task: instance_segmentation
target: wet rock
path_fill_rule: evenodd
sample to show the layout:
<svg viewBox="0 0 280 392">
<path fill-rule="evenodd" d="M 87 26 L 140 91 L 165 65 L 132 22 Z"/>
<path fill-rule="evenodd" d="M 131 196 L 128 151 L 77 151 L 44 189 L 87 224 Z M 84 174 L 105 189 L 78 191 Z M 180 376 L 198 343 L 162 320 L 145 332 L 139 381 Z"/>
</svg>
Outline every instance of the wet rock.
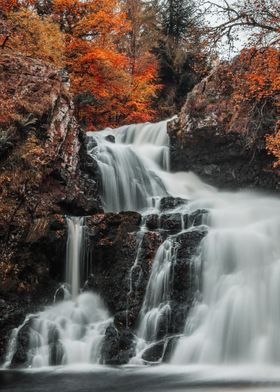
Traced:
<svg viewBox="0 0 280 392">
<path fill-rule="evenodd" d="M 16 350 L 14 355 L 12 359 L 10 367 L 13 368 L 23 367 L 27 367 L 28 363 L 28 359 L 29 339 L 29 333 L 32 322 L 31 318 L 19 331 L 17 337 L 16 346 Z"/>
<path fill-rule="evenodd" d="M 149 214 L 151 215 L 147 215 L 145 219 L 146 227 L 150 230 L 155 230 L 159 228 L 159 216 L 156 214 Z"/>
<path fill-rule="evenodd" d="M 98 291 L 113 314 L 120 312 L 125 311 L 127 306 L 127 297 L 129 290 L 129 272 L 134 263 L 138 249 L 137 234 L 140 228 L 141 220 L 141 215 L 137 213 L 129 212 L 119 213 L 97 214 L 88 219 L 89 235 L 88 246 L 93 259 L 92 269 L 94 277 L 89 284 L 92 284 L 91 288 Z"/>
<path fill-rule="evenodd" d="M 189 214 L 184 215 L 184 223 L 186 228 L 193 226 L 198 226 L 202 225 L 203 221 L 208 213 L 209 212 L 205 209 L 199 209 Z"/>
<path fill-rule="evenodd" d="M 133 269 L 131 276 L 132 281 L 131 284 L 131 289 L 128 294 L 127 300 L 128 318 L 129 326 L 133 328 L 135 327 L 143 302 L 145 295 L 146 289 L 152 266 L 156 253 L 159 247 L 162 242 L 162 237 L 159 233 L 155 232 L 146 232 L 144 235 L 138 251 L 138 256 L 137 265 Z"/>
<path fill-rule="evenodd" d="M 172 233 L 180 232 L 182 229 L 182 217 L 180 213 L 176 213 L 172 214 L 165 214 L 161 215 L 160 220 L 160 227 L 164 230 L 166 230 Z"/>
<path fill-rule="evenodd" d="M 176 348 L 177 343 L 179 339 L 179 335 L 177 336 L 172 336 L 167 338 L 167 342 L 162 360 L 162 362 L 166 362 L 166 363 L 170 362 L 171 358 L 172 358 L 172 354 L 173 354 Z"/>
<path fill-rule="evenodd" d="M 88 150 L 90 150 L 96 147 L 97 147 L 97 142 L 95 138 L 86 134 L 84 137 L 85 146 L 86 145 Z"/>
<path fill-rule="evenodd" d="M 173 273 L 174 285 L 173 283 L 171 298 L 178 304 L 188 305 L 191 306 L 194 296 L 194 294 L 197 289 L 196 282 L 194 278 L 195 274 L 194 268 L 191 262 L 193 258 L 199 251 L 199 246 L 202 240 L 208 232 L 203 229 L 194 229 L 194 230 L 186 232 L 179 234 L 176 239 L 178 245 L 176 257 L 176 261 L 173 268 Z"/>
<path fill-rule="evenodd" d="M 119 331 L 115 327 L 111 325 L 106 330 L 105 336 L 101 352 L 101 363 L 109 365 L 120 365 L 128 363 L 131 358 L 135 355 L 135 338 L 131 331 L 127 329 Z"/>
<path fill-rule="evenodd" d="M 160 201 L 160 210 L 163 211 L 171 209 L 175 209 L 174 208 L 182 205 L 187 204 L 188 201 L 186 199 L 171 197 L 173 196 L 166 196 L 168 197 L 163 197 Z"/>
<path fill-rule="evenodd" d="M 108 135 L 105 137 L 105 141 L 106 140 L 112 143 L 115 143 L 115 137 L 112 135 Z"/>
<path fill-rule="evenodd" d="M 166 344 L 165 340 L 163 340 L 161 341 L 156 343 L 149 347 L 144 351 L 142 355 L 142 359 L 147 362 L 161 362 L 162 357 L 163 357 Z"/>
<path fill-rule="evenodd" d="M 157 362 L 155 363 L 169 362 L 175 349 L 176 345 L 177 342 L 179 337 L 177 336 L 170 336 L 172 337 L 167 337 L 163 340 L 159 341 L 154 344 L 150 346 L 144 351 L 142 355 L 142 359 L 147 362 Z"/>
<path fill-rule="evenodd" d="M 57 366 L 62 364 L 63 362 L 64 352 L 64 348 L 61 342 L 58 341 L 58 342 L 50 344 L 49 348 L 50 352 L 49 359 L 49 365 L 52 366 Z"/>
</svg>

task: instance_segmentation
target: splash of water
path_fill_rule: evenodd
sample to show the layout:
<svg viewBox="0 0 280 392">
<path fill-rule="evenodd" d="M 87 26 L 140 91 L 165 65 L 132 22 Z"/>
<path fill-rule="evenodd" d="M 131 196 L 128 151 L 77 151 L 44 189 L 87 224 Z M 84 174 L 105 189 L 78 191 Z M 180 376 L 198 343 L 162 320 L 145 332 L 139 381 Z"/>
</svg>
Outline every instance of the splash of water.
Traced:
<svg viewBox="0 0 280 392">
<path fill-rule="evenodd" d="M 57 365 L 86 364 L 95 364 L 101 362 L 101 350 L 106 330 L 111 321 L 108 311 L 99 295 L 92 293 L 79 293 L 85 278 L 83 275 L 85 258 L 84 253 L 85 219 L 78 217 L 67 217 L 68 237 L 67 246 L 66 275 L 67 283 L 59 288 L 55 294 L 55 304 L 36 314 L 28 315 L 23 324 L 12 332 L 5 363 L 5 368 L 10 366 L 17 351 L 21 333 L 24 329 L 28 342 L 24 348 L 26 352 L 26 366 L 33 368 Z M 57 303 L 56 298 L 58 291 L 64 292 L 65 296 L 63 301 Z"/>
<path fill-rule="evenodd" d="M 200 278 L 201 294 L 202 300 L 196 303 L 186 322 L 184 333 L 185 337 L 179 340 L 172 362 L 176 364 L 189 364 L 194 363 L 207 364 L 224 363 L 228 364 L 253 363 L 280 363 L 280 309 L 279 305 L 280 285 L 280 200 L 251 193 L 239 193 L 220 193 L 218 197 L 199 202 L 211 204 L 208 217 L 209 233 L 203 241 L 200 256 L 197 260 L 197 270 L 203 270 Z"/>
</svg>

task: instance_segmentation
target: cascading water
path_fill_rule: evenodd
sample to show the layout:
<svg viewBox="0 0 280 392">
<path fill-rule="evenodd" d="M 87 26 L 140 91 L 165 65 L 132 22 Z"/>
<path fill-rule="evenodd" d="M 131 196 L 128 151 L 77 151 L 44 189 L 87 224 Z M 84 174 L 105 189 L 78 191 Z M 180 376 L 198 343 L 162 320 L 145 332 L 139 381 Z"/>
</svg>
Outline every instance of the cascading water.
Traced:
<svg viewBox="0 0 280 392">
<path fill-rule="evenodd" d="M 96 159 L 101 173 L 103 190 L 102 194 L 103 198 L 103 204 L 106 211 L 120 211 L 127 210 L 138 211 L 153 206 L 153 197 L 167 194 L 166 188 L 159 175 L 161 168 L 168 169 L 169 159 L 168 139 L 166 131 L 166 122 L 155 124 L 149 124 L 130 126 L 125 126 L 116 130 L 108 129 L 101 132 L 88 134 L 93 141 L 88 143 L 88 153 Z"/>
<path fill-rule="evenodd" d="M 162 319 L 168 317 L 168 313 L 170 312 L 169 300 L 171 265 L 171 261 L 173 254 L 173 245 L 172 240 L 168 238 L 159 248 L 154 260 L 150 278 L 146 289 L 146 293 L 142 309 L 140 315 L 140 324 L 138 334 L 138 336 L 146 342 L 151 342 L 156 341 L 160 323 Z"/>
<path fill-rule="evenodd" d="M 184 332 L 185 336 L 180 339 L 171 363 L 231 363 L 268 361 L 280 363 L 280 309 L 278 302 L 280 291 L 280 200 L 260 194 L 242 192 L 232 193 L 218 192 L 213 188 L 203 183 L 192 173 L 168 173 L 167 154 L 166 124 L 163 122 L 156 125 L 127 126 L 114 131 L 107 130 L 93 136 L 98 143 L 88 151 L 96 158 L 102 175 L 104 203 L 107 211 L 128 210 L 142 210 L 156 206 L 155 200 L 167 195 L 178 196 L 189 200 L 186 210 L 208 209 L 207 220 L 208 234 L 202 242 L 200 255 L 194 259 L 199 282 L 200 292 L 187 319 Z M 162 312 L 168 312 L 168 281 L 170 281 L 170 239 L 167 239 L 160 248 L 153 263 L 153 267 L 140 317 L 138 336 L 147 343 L 156 339 L 157 324 Z M 183 217 L 184 207 L 180 210 Z"/>
<path fill-rule="evenodd" d="M 207 225 L 208 233 L 201 242 L 192 260 L 198 290 L 192 307 L 188 314 L 183 335 L 179 340 L 171 360 L 172 364 L 192 364 L 261 362 L 279 364 L 280 360 L 280 201 L 275 198 L 247 192 L 226 193 L 220 192 L 203 182 L 192 173 L 170 173 L 166 122 L 155 124 L 146 124 L 127 126 L 114 130 L 109 129 L 88 135 L 88 152 L 97 162 L 102 179 L 102 195 L 105 211 L 137 210 L 146 215 L 154 213 L 161 218 L 162 212 L 159 207 L 160 199 L 169 195 L 189 201 L 178 207 L 170 208 L 169 213 L 180 214 L 181 224 L 177 234 L 184 235 L 192 231 L 194 222 L 184 218 L 199 210 L 207 210 L 207 215 L 198 225 L 203 231 Z M 67 282 L 71 287 L 72 299 L 55 305 L 38 314 L 28 317 L 24 325 L 30 324 L 31 337 L 28 352 L 28 363 L 35 366 L 99 361 L 103 336 L 110 319 L 98 295 L 86 293 L 79 295 L 81 279 L 79 265 L 82 252 L 83 221 L 77 218 L 68 220 L 69 237 Z M 139 321 L 137 353 L 158 340 L 163 320 L 170 316 L 170 287 L 178 284 L 172 273 L 172 265 L 176 264 L 176 236 L 166 235 L 154 258 Z M 138 267 L 139 251 L 130 273 L 130 295 L 135 287 L 133 276 Z M 139 250 L 146 230 L 143 224 L 139 237 Z M 12 341 L 8 358 L 12 358 L 11 350 L 17 350 Z"/>
<path fill-rule="evenodd" d="M 84 218 L 80 217 L 67 217 L 68 234 L 67 249 L 66 277 L 66 282 L 71 289 L 71 293 L 73 298 L 77 297 L 79 293 L 81 282 L 81 272 L 83 269 L 82 263 L 83 259 L 82 255 L 84 230 Z"/>
<path fill-rule="evenodd" d="M 67 289 L 63 290 L 67 293 L 69 288 L 72 300 L 66 297 L 64 301 L 57 303 L 34 315 L 28 315 L 22 326 L 13 331 L 10 342 L 5 365 L 7 368 L 11 365 L 18 348 L 17 344 L 19 336 L 23 330 L 27 329 L 28 343 L 25 348 L 26 352 L 26 365 L 33 368 L 55 365 L 65 365 L 86 363 L 90 364 L 99 363 L 101 358 L 101 349 L 106 329 L 111 322 L 110 316 L 102 300 L 99 295 L 87 292 L 80 294 L 80 288 L 83 283 L 84 257 L 84 218 L 74 217 L 67 217 L 68 234 L 67 249 L 66 271 Z"/>
<path fill-rule="evenodd" d="M 222 193 L 210 200 L 202 201 L 210 206 L 208 218 L 209 232 L 207 236 L 203 241 L 200 256 L 197 260 L 198 266 L 202 265 L 202 273 L 200 280 L 202 300 L 195 305 L 186 322 L 185 329 L 185 337 L 180 340 L 172 360 L 173 364 L 210 363 L 280 363 L 280 308 L 279 304 L 280 290 L 280 201 L 275 199 L 249 193 Z"/>
</svg>

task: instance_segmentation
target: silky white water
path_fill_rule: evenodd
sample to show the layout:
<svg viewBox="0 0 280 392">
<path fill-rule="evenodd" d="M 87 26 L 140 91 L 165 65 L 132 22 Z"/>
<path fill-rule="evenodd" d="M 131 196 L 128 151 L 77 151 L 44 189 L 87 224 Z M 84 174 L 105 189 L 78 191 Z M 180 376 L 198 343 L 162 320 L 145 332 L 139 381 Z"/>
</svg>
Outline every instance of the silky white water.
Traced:
<svg viewBox="0 0 280 392">
<path fill-rule="evenodd" d="M 196 303 L 187 319 L 184 332 L 185 336 L 179 340 L 172 360 L 173 364 L 185 364 L 199 363 L 203 364 L 222 363 L 230 364 L 251 363 L 263 363 L 280 364 L 280 200 L 251 193 L 241 193 L 220 193 L 211 198 L 198 200 L 200 204 L 209 208 L 208 220 L 209 232 L 203 241 L 200 257 L 196 261 L 198 270 L 202 271 L 200 278 L 201 294 L 201 301 Z"/>
<path fill-rule="evenodd" d="M 38 367 L 61 364 L 66 365 L 86 363 L 99 363 L 101 354 L 101 349 L 106 329 L 110 322 L 109 315 L 101 299 L 98 295 L 91 293 L 83 293 L 78 296 L 75 302 L 71 301 L 65 301 L 50 307 L 37 315 L 33 318 L 32 322 L 28 355 L 31 360 L 31 367 Z"/>
<path fill-rule="evenodd" d="M 206 208 L 208 213 L 206 222 L 209 232 L 203 241 L 200 255 L 195 260 L 200 289 L 197 302 L 194 306 L 186 322 L 184 337 L 179 340 L 171 363 L 238 363 L 242 362 L 255 363 L 263 362 L 280 363 L 280 203 L 279 199 L 251 192 L 220 192 L 204 183 L 191 173 L 168 173 L 168 167 L 163 158 L 168 139 L 164 138 L 166 123 L 153 126 L 125 127 L 115 131 L 116 143 L 107 142 L 115 152 L 122 154 L 129 150 L 137 157 L 131 156 L 125 164 L 119 167 L 124 182 L 121 187 L 116 177 L 112 178 L 106 170 L 112 170 L 113 163 L 99 146 L 95 152 L 96 156 L 108 165 L 102 174 L 102 178 L 107 177 L 104 190 L 107 209 L 141 209 L 154 205 L 151 201 L 166 194 L 183 197 L 190 200 L 188 207 L 181 207 L 181 211 L 194 211 L 198 208 Z M 156 334 L 157 325 L 161 312 L 168 312 L 167 283 L 170 278 L 170 264 L 166 255 L 162 256 L 163 248 L 168 245 L 168 240 L 160 248 L 154 261 L 151 277 L 148 284 L 138 332 L 139 337 L 147 341 L 153 340 L 152 336 Z M 149 182 L 138 175 L 137 171 L 139 167 L 149 175 Z M 121 193 L 120 187 L 124 190 L 128 201 L 119 200 Z M 98 136 L 99 140 L 112 132 L 108 130 Z M 150 187 L 151 181 L 158 186 Z M 139 185 L 142 192 L 136 190 Z M 117 184 L 111 185 L 115 179 Z M 128 172 L 133 168 L 133 173 Z M 135 199 L 134 190 L 137 195 Z"/>
<path fill-rule="evenodd" d="M 101 350 L 106 330 L 112 320 L 100 296 L 89 292 L 80 293 L 85 277 L 83 273 L 84 269 L 84 255 L 85 219 L 78 217 L 67 217 L 68 232 L 66 266 L 66 283 L 61 288 L 65 295 L 64 300 L 46 308 L 41 312 L 29 315 L 21 326 L 13 331 L 10 342 L 4 367 L 9 367 L 17 350 L 18 338 L 22 328 L 28 328 L 28 344 L 26 348 L 26 365 L 31 368 L 37 368 L 58 365 L 97 364 L 101 362 Z"/>
<path fill-rule="evenodd" d="M 84 232 L 84 217 L 67 217 L 68 236 L 67 245 L 67 249 L 66 276 L 66 282 L 69 286 L 71 291 L 72 296 L 74 299 L 78 296 L 80 288 L 81 282 L 81 276 L 83 268 L 81 264 L 83 261 L 82 249 Z"/>
<path fill-rule="evenodd" d="M 126 126 L 115 130 L 107 129 L 101 132 L 89 134 L 88 152 L 97 162 L 101 174 L 103 203 L 106 211 L 138 210 L 145 215 L 149 212 L 159 213 L 158 202 L 162 197 L 170 195 L 187 199 L 188 203 L 171 210 L 182 215 L 181 231 L 192 230 L 185 226 L 183 216 L 199 209 L 208 210 L 201 225 L 208 230 L 193 260 L 197 284 L 196 300 L 189 314 L 171 361 L 172 365 L 209 364 L 273 364 L 280 365 L 280 198 L 249 192 L 220 192 L 202 181 L 192 173 L 169 173 L 169 152 L 166 122 L 157 123 Z M 33 326 L 34 332 L 30 349 L 33 367 L 50 362 L 50 356 L 46 325 L 55 325 L 62 347 L 62 363 L 95 362 L 99 355 L 100 343 L 104 335 L 109 316 L 100 299 L 92 294 L 78 296 L 81 279 L 77 261 L 81 251 L 82 234 L 80 221 L 67 223 L 71 240 L 68 246 L 69 271 L 67 280 L 75 300 L 61 303 L 36 316 Z M 170 311 L 170 283 L 177 285 L 172 276 L 171 264 L 176 262 L 176 237 L 168 236 L 159 248 L 154 260 L 138 324 L 138 354 L 145 347 L 158 339 L 158 331 L 162 317 Z M 134 287 L 132 280 L 138 262 L 137 257 L 129 275 L 131 291 Z M 146 228 L 141 228 L 139 247 Z M 56 348 L 55 354 L 59 354 L 60 344 Z"/>
</svg>

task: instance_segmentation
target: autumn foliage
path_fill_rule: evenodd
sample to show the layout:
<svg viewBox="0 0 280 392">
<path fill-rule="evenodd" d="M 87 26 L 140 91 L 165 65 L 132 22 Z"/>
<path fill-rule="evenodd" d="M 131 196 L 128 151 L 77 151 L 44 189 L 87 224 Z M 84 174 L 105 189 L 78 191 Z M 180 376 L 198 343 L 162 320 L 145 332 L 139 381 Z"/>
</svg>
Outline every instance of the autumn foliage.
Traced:
<svg viewBox="0 0 280 392">
<path fill-rule="evenodd" d="M 69 75 L 75 103 L 75 113 L 81 125 L 90 130 L 97 130 L 108 126 L 113 127 L 128 123 L 150 121 L 162 116 L 168 116 L 179 110 L 188 93 L 209 71 L 209 55 L 207 41 L 201 38 L 201 27 L 193 1 L 179 1 L 149 2 L 136 0 L 0 0 L 0 46 L 2 53 L 15 52 L 51 63 L 60 68 Z M 279 137 L 279 124 L 276 120 L 279 109 L 279 51 L 277 47 L 279 36 L 279 6 L 276 0 L 245 0 L 229 3 L 222 0 L 219 4 L 211 3 L 210 12 L 223 16 L 223 20 L 212 32 L 215 42 L 225 36 L 230 37 L 236 29 L 245 27 L 249 32 L 250 42 L 254 47 L 242 50 L 239 56 L 226 67 L 223 77 L 230 94 L 231 109 L 234 113 L 231 125 L 235 130 L 248 133 L 248 140 L 254 141 L 258 137 L 267 142 L 267 151 L 276 157 L 275 165 L 280 166 Z M 4 102 L 0 110 L 0 123 L 16 120 L 11 102 Z M 246 125 L 246 115 L 249 111 L 255 120 Z"/>
<path fill-rule="evenodd" d="M 38 3 L 34 0 L 27 1 L 1 0 L 1 11 L 4 17 L 0 25 L 1 30 L 0 43 L 4 51 L 14 51 L 52 63 L 59 67 L 67 69 L 71 79 L 72 90 L 75 96 L 76 114 L 81 123 L 89 129 L 95 129 L 107 126 L 115 126 L 133 121 L 137 122 L 153 120 L 155 113 L 151 108 L 151 102 L 160 86 L 156 83 L 157 76 L 157 62 L 155 58 L 148 50 L 133 60 L 126 42 L 132 31 L 132 26 L 122 1 L 116 0 L 90 0 L 86 1 L 72 0 L 52 0 L 51 9 L 45 8 L 48 13 L 38 15 Z"/>
<path fill-rule="evenodd" d="M 268 151 L 276 157 L 275 167 L 280 165 L 280 123 L 279 119 L 280 97 L 280 51 L 276 48 L 272 47 L 258 49 L 254 48 L 248 49 L 242 51 L 237 61 L 241 65 L 233 78 L 233 98 L 236 105 L 242 105 L 252 112 L 255 112 L 254 117 L 257 121 L 252 125 L 249 131 L 257 137 L 264 137 L 266 141 Z"/>
</svg>

